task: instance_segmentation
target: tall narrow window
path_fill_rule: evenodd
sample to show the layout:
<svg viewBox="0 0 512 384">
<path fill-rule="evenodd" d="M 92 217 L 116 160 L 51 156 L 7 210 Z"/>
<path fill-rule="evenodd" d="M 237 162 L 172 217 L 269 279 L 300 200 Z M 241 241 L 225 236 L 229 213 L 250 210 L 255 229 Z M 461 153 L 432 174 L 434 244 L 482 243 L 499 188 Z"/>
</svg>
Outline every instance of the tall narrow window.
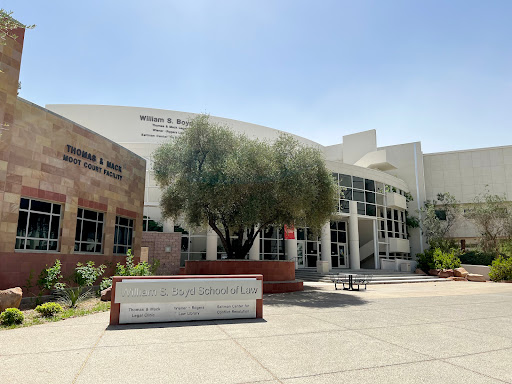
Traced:
<svg viewBox="0 0 512 384">
<path fill-rule="evenodd" d="M 114 254 L 126 254 L 128 250 L 132 248 L 133 228 L 133 219 L 129 219 L 121 216 L 116 216 L 115 232 L 114 241 Z"/>
<path fill-rule="evenodd" d="M 102 251 L 103 228 L 104 224 L 104 213 L 78 208 L 77 221 L 74 250 L 78 252 L 88 252 L 101 253 Z"/>
<path fill-rule="evenodd" d="M 24 250 L 58 251 L 58 247 L 60 223 L 61 205 L 27 198 L 21 198 L 16 238 L 15 249 Z"/>
</svg>

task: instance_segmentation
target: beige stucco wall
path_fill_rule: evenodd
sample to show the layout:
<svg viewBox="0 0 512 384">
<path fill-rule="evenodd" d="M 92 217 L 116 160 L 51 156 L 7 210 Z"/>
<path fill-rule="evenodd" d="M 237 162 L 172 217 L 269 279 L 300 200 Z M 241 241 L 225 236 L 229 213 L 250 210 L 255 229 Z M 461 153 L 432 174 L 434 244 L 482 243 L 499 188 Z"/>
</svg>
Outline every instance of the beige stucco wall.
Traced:
<svg viewBox="0 0 512 384">
<path fill-rule="evenodd" d="M 479 232 L 473 223 L 463 217 L 464 209 L 470 208 L 476 197 L 487 192 L 497 195 L 505 196 L 507 200 L 512 201 L 512 146 L 499 147 L 430 154 L 424 154 L 426 191 L 427 200 L 434 200 L 438 193 L 450 192 L 461 204 L 459 214 L 450 232 L 450 237 L 469 239 L 479 237 Z"/>
<path fill-rule="evenodd" d="M 385 172 L 402 180 L 409 186 L 409 190 L 414 200 L 408 203 L 408 211 L 410 216 L 419 217 L 419 211 L 423 205 L 426 197 L 425 188 L 423 156 L 420 142 L 415 142 L 391 146 L 379 147 L 378 150 L 386 150 L 387 157 L 388 162 L 394 165 L 396 169 Z M 424 251 L 426 244 L 419 228 L 409 230 L 411 250 L 411 254 L 415 254 Z"/>
<path fill-rule="evenodd" d="M 505 195 L 508 200 L 512 201 L 512 146 L 500 147 L 431 154 L 424 155 L 426 189 L 427 199 L 431 200 L 435 198 L 438 193 L 449 192 L 461 203 L 472 203 L 477 195 L 488 191 L 492 194 Z"/>
</svg>

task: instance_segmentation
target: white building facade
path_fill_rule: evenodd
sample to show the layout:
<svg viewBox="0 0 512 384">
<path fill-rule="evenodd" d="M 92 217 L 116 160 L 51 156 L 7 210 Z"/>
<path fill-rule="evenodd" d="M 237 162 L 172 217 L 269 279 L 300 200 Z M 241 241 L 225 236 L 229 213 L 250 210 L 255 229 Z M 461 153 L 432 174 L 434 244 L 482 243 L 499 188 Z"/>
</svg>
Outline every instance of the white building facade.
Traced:
<svg viewBox="0 0 512 384">
<path fill-rule="evenodd" d="M 335 179 L 345 190 L 340 198 L 337 216 L 323 227 L 320 238 L 313 237 L 306 228 L 295 228 L 293 239 L 285 239 L 284 228 L 270 228 L 262 233 L 249 253 L 248 258 L 259 260 L 295 260 L 297 268 L 320 268 L 325 271 L 333 268 L 368 269 L 390 268 L 390 265 L 399 265 L 400 260 L 414 260 L 414 255 L 424 250 L 427 246 L 419 228 L 406 228 L 406 214 L 417 217 L 426 199 L 432 200 L 440 192 L 450 192 L 463 204 L 472 203 L 475 196 L 484 191 L 484 185 L 490 193 L 505 194 L 508 200 L 512 200 L 512 146 L 434 154 L 423 154 L 420 141 L 378 148 L 375 129 L 345 136 L 342 143 L 330 146 L 323 146 L 310 140 L 292 134 L 303 145 L 315 147 L 323 152 L 327 167 L 331 170 Z M 86 105 L 46 105 L 48 109 L 90 128 L 143 157 L 147 160 L 144 214 L 147 219 L 162 223 L 164 233 L 181 229 L 172 222 L 161 219 L 159 204 L 161 192 L 152 175 L 152 154 L 160 144 L 182 133 L 197 114 L 175 111 L 133 107 Z M 216 234 L 210 231 L 183 232 L 181 261 L 202 259 L 213 260 L 223 257 L 222 247 Z M 237 132 L 259 140 L 276 140 L 283 131 L 244 122 L 211 116 L 211 121 L 222 124 Z M 477 237 L 476 230 L 466 223 L 460 223 L 453 236 L 458 239 Z"/>
</svg>

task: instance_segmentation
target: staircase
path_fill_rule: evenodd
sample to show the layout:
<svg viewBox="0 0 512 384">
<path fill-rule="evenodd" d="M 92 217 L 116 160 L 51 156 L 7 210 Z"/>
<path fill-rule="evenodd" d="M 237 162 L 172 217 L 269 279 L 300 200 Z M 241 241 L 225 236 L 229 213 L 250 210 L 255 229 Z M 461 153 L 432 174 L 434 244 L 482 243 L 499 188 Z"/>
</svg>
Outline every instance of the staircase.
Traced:
<svg viewBox="0 0 512 384">
<path fill-rule="evenodd" d="M 340 273 L 346 273 L 369 274 L 373 275 L 373 278 L 370 284 L 393 284 L 406 283 L 429 282 L 440 282 L 451 281 L 448 279 L 440 278 L 436 276 L 431 276 L 402 272 L 395 272 L 383 270 L 365 269 L 358 270 L 340 269 L 335 268 L 328 274 L 323 274 L 319 273 L 314 269 L 297 269 L 295 272 L 295 276 L 297 280 L 301 280 L 305 282 L 324 282 L 331 283 L 330 276 Z"/>
</svg>

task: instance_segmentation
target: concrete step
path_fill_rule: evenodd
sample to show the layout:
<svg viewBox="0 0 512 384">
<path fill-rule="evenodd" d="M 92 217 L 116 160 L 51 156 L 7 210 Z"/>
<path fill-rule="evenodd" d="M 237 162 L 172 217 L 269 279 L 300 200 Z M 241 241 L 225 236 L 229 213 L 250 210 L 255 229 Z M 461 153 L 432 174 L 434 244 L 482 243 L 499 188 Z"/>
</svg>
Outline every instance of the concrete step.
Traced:
<svg viewBox="0 0 512 384">
<path fill-rule="evenodd" d="M 296 279 L 297 279 L 307 282 L 322 282 L 331 283 L 331 276 L 336 275 L 339 273 L 348 273 L 367 274 L 374 275 L 371 284 L 394 284 L 405 283 L 428 282 L 443 282 L 449 280 L 433 276 L 415 274 L 400 272 L 394 272 L 378 270 L 375 271 L 371 270 L 347 271 L 348 270 L 340 271 L 333 271 L 328 274 L 321 274 L 314 270 L 296 270 Z"/>
</svg>

